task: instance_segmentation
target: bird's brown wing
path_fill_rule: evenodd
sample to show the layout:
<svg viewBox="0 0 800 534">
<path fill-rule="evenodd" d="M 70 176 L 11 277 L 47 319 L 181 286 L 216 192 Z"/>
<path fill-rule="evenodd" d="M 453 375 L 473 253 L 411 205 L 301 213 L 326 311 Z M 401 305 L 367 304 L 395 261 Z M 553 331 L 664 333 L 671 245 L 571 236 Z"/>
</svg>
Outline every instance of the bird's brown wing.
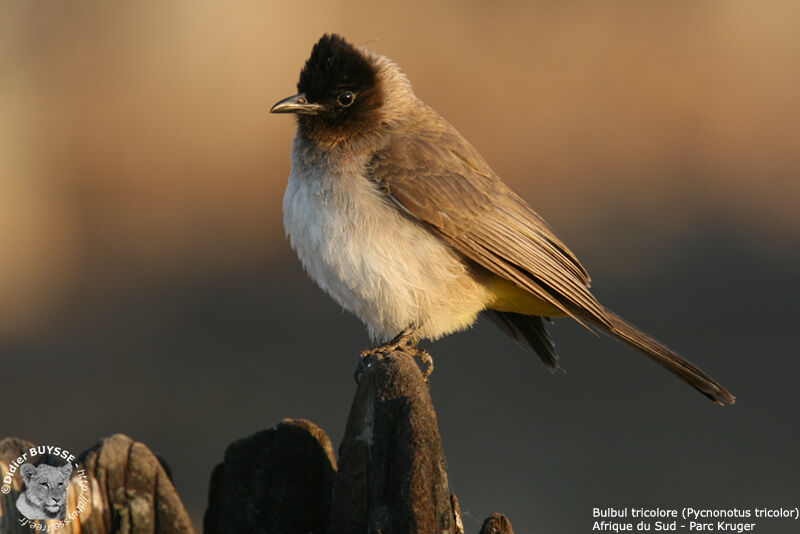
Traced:
<svg viewBox="0 0 800 534">
<path fill-rule="evenodd" d="M 589 291 L 589 276 L 575 256 L 554 234 L 545 222 L 495 175 L 477 152 L 453 127 L 431 112 L 429 122 L 421 123 L 405 134 L 392 139 L 387 148 L 374 154 L 368 166 L 369 175 L 402 210 L 426 225 L 462 254 L 493 273 L 518 285 L 584 324 L 589 324 L 638 349 L 718 404 L 733 403 L 735 399 L 724 387 L 672 350 L 602 306 Z M 547 351 L 539 355 L 547 362 Z"/>
<path fill-rule="evenodd" d="M 610 326 L 605 317 L 604 309 L 588 290 L 589 276 L 575 256 L 536 213 L 495 175 L 477 152 L 450 125 L 439 123 L 435 127 L 393 140 L 389 147 L 375 154 L 369 164 L 370 177 L 405 211 L 428 226 L 461 253 L 498 276 L 513 282 L 576 319 Z"/>
</svg>

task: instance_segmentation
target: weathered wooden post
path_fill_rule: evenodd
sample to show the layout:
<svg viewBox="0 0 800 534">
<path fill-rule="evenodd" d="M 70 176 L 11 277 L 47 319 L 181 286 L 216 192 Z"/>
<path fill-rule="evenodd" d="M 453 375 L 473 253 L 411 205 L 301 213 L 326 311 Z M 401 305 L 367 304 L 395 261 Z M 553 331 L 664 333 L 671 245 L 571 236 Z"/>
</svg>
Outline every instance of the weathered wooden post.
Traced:
<svg viewBox="0 0 800 534">
<path fill-rule="evenodd" d="M 208 506 L 205 512 L 203 530 L 205 534 L 223 534 L 241 532 L 323 533 L 330 508 L 330 497 L 336 473 L 336 463 L 331 443 L 324 431 L 309 421 L 287 419 L 272 428 L 236 441 L 227 448 L 223 462 L 215 467 L 211 476 Z"/>
<path fill-rule="evenodd" d="M 364 362 L 337 461 L 330 440 L 323 430 L 306 420 L 284 420 L 276 426 L 230 444 L 223 461 L 213 469 L 203 524 L 204 534 L 255 533 L 312 534 L 465 534 L 456 497 L 450 493 L 437 419 L 426 382 L 411 352 L 399 349 L 388 354 L 369 356 Z M 141 443 L 119 433 L 102 441 L 78 456 L 79 469 L 73 471 L 67 495 L 67 515 L 74 513 L 74 521 L 56 530 L 59 534 L 194 534 L 193 526 L 172 484 L 166 465 Z M 21 520 L 15 502 L 23 488 L 18 475 L 7 494 L 0 495 L 0 534 L 19 534 L 33 530 Z M 35 444 L 10 437 L 0 442 L 0 478 L 5 476 L 14 460 Z M 500 514 L 494 514 L 485 521 L 479 534 L 514 534 L 509 520 Z M 47 521 L 52 529 L 56 521 Z"/>
<path fill-rule="evenodd" d="M 384 356 L 371 356 L 364 362 L 339 453 L 338 469 L 328 437 L 322 430 L 307 421 L 287 420 L 273 428 L 236 442 L 227 449 L 223 463 L 214 469 L 204 523 L 204 534 L 220 534 L 228 532 L 367 534 L 402 534 L 409 533 L 464 534 L 457 498 L 450 494 L 437 419 L 427 384 L 411 352 L 397 350 Z M 481 534 L 513 534 L 510 522 L 502 514 L 495 514 L 484 522 Z"/>
<path fill-rule="evenodd" d="M 451 503 L 446 467 L 436 416 L 426 383 L 412 355 L 398 350 L 382 357 L 368 357 L 364 364 L 340 449 L 339 471 L 333 493 L 330 532 L 380 532 L 385 533 L 424 532 L 457 534 L 460 530 L 460 518 L 455 517 Z"/>
</svg>

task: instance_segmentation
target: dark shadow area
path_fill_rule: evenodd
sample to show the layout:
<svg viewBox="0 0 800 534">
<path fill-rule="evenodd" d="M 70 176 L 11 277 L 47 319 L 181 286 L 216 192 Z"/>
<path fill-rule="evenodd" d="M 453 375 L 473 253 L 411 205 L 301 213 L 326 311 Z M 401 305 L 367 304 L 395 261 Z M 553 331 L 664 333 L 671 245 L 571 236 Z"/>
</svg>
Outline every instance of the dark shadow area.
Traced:
<svg viewBox="0 0 800 534">
<path fill-rule="evenodd" d="M 800 498 L 796 452 L 800 440 L 794 382 L 800 371 L 793 340 L 800 257 L 787 253 L 779 263 L 739 245 L 734 236 L 711 232 L 690 242 L 674 243 L 657 275 L 625 279 L 595 272 L 596 292 L 604 303 L 678 350 L 728 387 L 738 397 L 735 407 L 718 408 L 632 350 L 562 320 L 556 322 L 553 333 L 567 373 L 551 374 L 487 323 L 429 346 L 437 363 L 430 387 L 438 413 L 452 489 L 459 495 L 468 531 L 478 530 L 469 517 L 483 518 L 496 511 L 504 511 L 519 531 L 572 532 L 587 528 L 593 506 L 789 506 Z M 286 257 L 277 262 L 252 266 L 252 271 L 174 281 L 128 293 L 90 294 L 75 300 L 67 312 L 36 334 L 1 346 L 4 399 L 25 399 L 0 415 L 0 434 L 78 449 L 102 436 L 121 431 L 146 443 L 170 462 L 178 490 L 196 523 L 202 512 L 210 472 L 230 442 L 293 416 L 311 419 L 327 431 L 338 448 L 353 392 L 354 355 L 368 343 L 363 328 L 308 281 L 295 260 Z M 764 521 L 759 532 L 782 532 L 783 525 Z M 56 395 L 33 395 L 30 387 Z"/>
</svg>

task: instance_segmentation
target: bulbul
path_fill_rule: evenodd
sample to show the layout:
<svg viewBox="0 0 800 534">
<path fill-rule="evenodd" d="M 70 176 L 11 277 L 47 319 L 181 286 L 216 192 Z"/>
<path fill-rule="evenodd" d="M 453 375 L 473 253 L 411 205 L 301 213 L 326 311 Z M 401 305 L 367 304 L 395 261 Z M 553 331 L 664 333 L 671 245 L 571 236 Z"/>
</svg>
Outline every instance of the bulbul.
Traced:
<svg viewBox="0 0 800 534">
<path fill-rule="evenodd" d="M 533 210 L 493 172 L 478 152 L 439 114 L 416 97 L 406 76 L 391 59 L 352 45 L 336 34 L 323 36 L 315 45 L 300 74 L 297 94 L 274 104 L 271 113 L 295 113 L 298 127 L 291 154 L 292 168 L 283 202 L 284 225 L 291 244 L 308 273 L 324 291 L 365 323 L 373 339 L 386 341 L 394 337 L 413 346 L 421 339 L 435 339 L 471 326 L 482 314 L 553 369 L 558 368 L 558 357 L 546 327 L 552 317 L 570 317 L 637 348 L 719 405 L 736 400 L 724 387 L 688 361 L 600 304 L 589 290 L 590 277 L 576 257 Z"/>
</svg>

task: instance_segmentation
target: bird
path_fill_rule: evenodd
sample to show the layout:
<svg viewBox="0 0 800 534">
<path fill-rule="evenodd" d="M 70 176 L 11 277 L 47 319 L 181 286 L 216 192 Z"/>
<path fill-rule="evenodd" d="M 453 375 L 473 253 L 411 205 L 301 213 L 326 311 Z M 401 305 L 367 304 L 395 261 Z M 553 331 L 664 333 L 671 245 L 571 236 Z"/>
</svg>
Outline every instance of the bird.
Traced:
<svg viewBox="0 0 800 534">
<path fill-rule="evenodd" d="M 288 239 L 309 276 L 333 299 L 364 322 L 372 339 L 384 347 L 415 347 L 423 339 L 434 340 L 472 326 L 483 315 L 554 371 L 560 368 L 559 358 L 547 328 L 555 317 L 570 317 L 591 330 L 602 332 L 637 349 L 718 405 L 733 404 L 736 399 L 722 385 L 672 350 L 599 303 L 590 290 L 590 276 L 574 254 L 535 211 L 496 174 L 472 145 L 445 119 L 416 96 L 406 75 L 390 58 L 355 45 L 336 33 L 324 35 L 315 43 L 301 71 L 296 94 L 277 102 L 269 112 L 294 114 L 298 126 L 291 150 L 291 170 L 283 201 L 283 222 Z"/>
</svg>

